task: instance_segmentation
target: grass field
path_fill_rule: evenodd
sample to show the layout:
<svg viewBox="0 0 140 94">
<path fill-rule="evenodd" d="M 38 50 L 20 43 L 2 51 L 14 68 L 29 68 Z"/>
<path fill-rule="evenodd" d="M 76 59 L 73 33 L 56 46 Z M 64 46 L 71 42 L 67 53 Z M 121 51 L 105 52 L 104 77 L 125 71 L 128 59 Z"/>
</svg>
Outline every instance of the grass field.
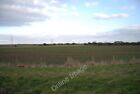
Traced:
<svg viewBox="0 0 140 94">
<path fill-rule="evenodd" d="M 140 46 L 84 46 L 80 45 L 82 46 L 47 46 L 43 47 L 41 46 L 17 47 L 0 47 L 0 63 L 13 63 L 11 64 L 18 63 L 35 63 L 56 64 L 64 64 L 65 61 L 66 63 L 67 58 L 70 57 L 74 59 L 78 60 L 81 62 L 90 61 L 88 60 L 93 60 L 97 62 L 105 61 L 108 62 L 113 60 L 111 59 L 122 60 L 127 61 L 133 58 L 139 59 L 140 57 Z"/>
<path fill-rule="evenodd" d="M 76 46 L 33 46 L 25 47 L 27 46 L 15 47 L 0 47 L 0 94 L 140 94 L 140 46 L 87 46 Z M 69 74 L 77 72 L 78 69 L 80 69 L 80 66 L 85 66 L 83 65 L 87 65 L 87 69 L 83 72 L 80 73 L 72 79 L 69 79 L 55 91 L 54 92 L 51 88 L 53 85 L 58 86 L 58 83 L 62 82 L 66 77 L 70 78 Z M 58 66 L 45 67 L 40 66 L 30 67 L 25 67 L 11 66 L 18 64 L 30 64 L 35 65 L 33 64 L 44 65 L 56 65 Z M 75 65 L 80 62 L 80 65 L 74 67 L 64 66 L 59 66 L 60 65 L 64 65 L 68 63 L 71 63 Z"/>
<path fill-rule="evenodd" d="M 66 77 L 68 77 L 69 73 L 71 73 L 77 70 L 78 68 L 55 67 L 42 68 L 38 67 L 34 68 L 27 68 L 7 67 L 0 67 L 0 94 L 140 94 L 140 64 L 110 64 L 104 65 L 100 64 L 102 65 L 88 66 L 86 70 L 73 79 L 70 79 L 67 83 L 60 87 L 55 91 L 52 91 L 51 88 L 52 85 L 55 84 L 60 81 Z"/>
</svg>

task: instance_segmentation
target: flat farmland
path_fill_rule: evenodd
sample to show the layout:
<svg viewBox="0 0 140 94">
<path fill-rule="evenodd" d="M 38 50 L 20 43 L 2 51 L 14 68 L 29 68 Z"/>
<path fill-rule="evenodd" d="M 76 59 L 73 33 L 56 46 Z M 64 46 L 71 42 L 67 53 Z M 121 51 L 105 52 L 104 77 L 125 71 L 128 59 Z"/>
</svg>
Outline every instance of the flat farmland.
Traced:
<svg viewBox="0 0 140 94">
<path fill-rule="evenodd" d="M 37 64 L 41 63 L 48 64 L 64 64 L 67 60 L 69 57 L 79 61 L 82 62 L 93 60 L 96 62 L 109 62 L 115 59 L 116 60 L 128 61 L 132 59 L 139 59 L 140 57 L 140 46 L 89 46 L 80 45 L 76 46 L 31 46 L 25 47 L 27 46 L 7 47 L 0 47 L 0 63 L 13 63 L 11 64 L 18 63 L 32 63 Z"/>
<path fill-rule="evenodd" d="M 10 47 L 8 46 L 4 47 L 0 47 L 0 94 L 140 94 L 140 46 L 87 46 L 79 45 L 74 46 L 68 45 L 60 46 L 24 46 Z M 28 67 L 22 66 L 15 66 L 19 64 L 23 64 L 27 65 L 29 64 L 34 65 L 38 64 L 43 66 Z M 75 65 L 80 62 L 80 65 L 72 67 L 68 66 L 59 66 L 60 65 L 64 65 L 68 62 Z M 51 67 L 45 65 L 52 65 Z M 111 63 L 115 61 L 117 63 Z M 94 63 L 92 64 L 86 62 L 88 62 Z M 57 66 L 52 66 L 56 64 Z"/>
</svg>

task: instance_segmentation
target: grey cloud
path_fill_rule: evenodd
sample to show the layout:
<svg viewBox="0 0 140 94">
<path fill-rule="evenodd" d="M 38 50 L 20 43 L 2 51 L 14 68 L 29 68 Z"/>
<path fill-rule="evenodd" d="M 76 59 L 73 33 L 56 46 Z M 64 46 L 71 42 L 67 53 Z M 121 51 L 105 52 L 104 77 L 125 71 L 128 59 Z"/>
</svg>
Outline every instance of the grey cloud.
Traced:
<svg viewBox="0 0 140 94">
<path fill-rule="evenodd" d="M 31 23 L 32 22 L 48 20 L 48 19 L 53 17 L 55 14 L 56 16 L 59 15 L 66 14 L 65 12 L 68 10 L 70 12 L 72 12 L 71 11 L 64 7 L 64 4 L 68 4 L 66 3 L 68 2 L 72 4 L 75 2 L 76 4 L 76 1 L 74 0 L 66 1 L 68 0 L 0 0 L 0 26 L 18 26 L 27 25 Z M 68 14 L 69 14 L 68 12 L 67 15 Z"/>
<path fill-rule="evenodd" d="M 108 32 L 107 33 L 102 35 L 101 37 L 108 40 L 109 39 L 111 39 L 115 41 L 115 40 L 130 41 L 140 41 L 140 25 L 130 25 L 130 26 L 122 28 Z"/>
<path fill-rule="evenodd" d="M 48 19 L 48 15 L 42 13 L 38 10 L 41 10 L 41 5 L 37 4 L 39 5 L 35 5 L 33 1 L 34 0 L 0 0 L 0 26 L 16 26 L 30 24 L 30 22 L 38 21 L 42 21 L 46 19 Z"/>
</svg>

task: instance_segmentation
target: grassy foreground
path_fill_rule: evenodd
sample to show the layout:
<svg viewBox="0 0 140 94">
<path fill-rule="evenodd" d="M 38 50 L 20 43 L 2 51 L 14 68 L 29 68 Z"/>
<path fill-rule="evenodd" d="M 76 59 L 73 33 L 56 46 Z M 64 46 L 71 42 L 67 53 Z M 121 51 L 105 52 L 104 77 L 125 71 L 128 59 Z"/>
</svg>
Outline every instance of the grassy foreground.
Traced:
<svg viewBox="0 0 140 94">
<path fill-rule="evenodd" d="M 69 81 L 62 86 L 58 88 L 55 92 L 51 90 L 51 86 L 54 85 L 58 82 L 63 80 L 64 78 L 69 76 L 69 73 L 72 73 L 76 71 L 80 67 L 70 67 L 72 68 L 64 67 L 52 67 L 40 68 L 42 67 L 28 68 L 8 67 L 0 67 L 0 94 L 140 94 L 140 64 L 96 64 L 98 65 L 91 66 L 87 66 L 87 69 L 82 73 L 81 73 L 73 79 L 69 79 Z"/>
</svg>

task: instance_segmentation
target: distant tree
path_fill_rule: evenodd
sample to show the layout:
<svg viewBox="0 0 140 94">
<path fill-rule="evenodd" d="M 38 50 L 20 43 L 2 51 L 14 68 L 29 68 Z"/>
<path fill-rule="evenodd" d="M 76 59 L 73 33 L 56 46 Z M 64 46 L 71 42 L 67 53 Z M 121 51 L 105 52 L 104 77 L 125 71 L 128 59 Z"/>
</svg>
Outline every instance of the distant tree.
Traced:
<svg viewBox="0 0 140 94">
<path fill-rule="evenodd" d="M 138 40 L 137 45 L 140 45 L 140 41 L 139 42 Z"/>
<path fill-rule="evenodd" d="M 119 44 L 122 43 L 125 43 L 122 41 L 115 41 L 114 43 L 118 44 L 117 43 Z"/>
<path fill-rule="evenodd" d="M 72 45 L 77 45 L 77 43 L 72 43 Z"/>
<path fill-rule="evenodd" d="M 48 44 L 44 43 L 43 42 L 43 46 L 46 46 Z"/>
<path fill-rule="evenodd" d="M 83 43 L 83 45 L 88 45 L 88 43 Z"/>
<path fill-rule="evenodd" d="M 97 44 L 96 41 L 93 41 L 92 44 Z"/>
<path fill-rule="evenodd" d="M 65 43 L 65 45 L 70 45 L 70 43 Z"/>
<path fill-rule="evenodd" d="M 86 44 L 90 45 L 93 43 L 89 42 Z"/>
<path fill-rule="evenodd" d="M 122 41 L 115 41 L 114 44 L 117 45 L 123 45 L 125 43 Z"/>
<path fill-rule="evenodd" d="M 54 45 L 58 45 L 55 43 L 51 44 Z"/>
</svg>

